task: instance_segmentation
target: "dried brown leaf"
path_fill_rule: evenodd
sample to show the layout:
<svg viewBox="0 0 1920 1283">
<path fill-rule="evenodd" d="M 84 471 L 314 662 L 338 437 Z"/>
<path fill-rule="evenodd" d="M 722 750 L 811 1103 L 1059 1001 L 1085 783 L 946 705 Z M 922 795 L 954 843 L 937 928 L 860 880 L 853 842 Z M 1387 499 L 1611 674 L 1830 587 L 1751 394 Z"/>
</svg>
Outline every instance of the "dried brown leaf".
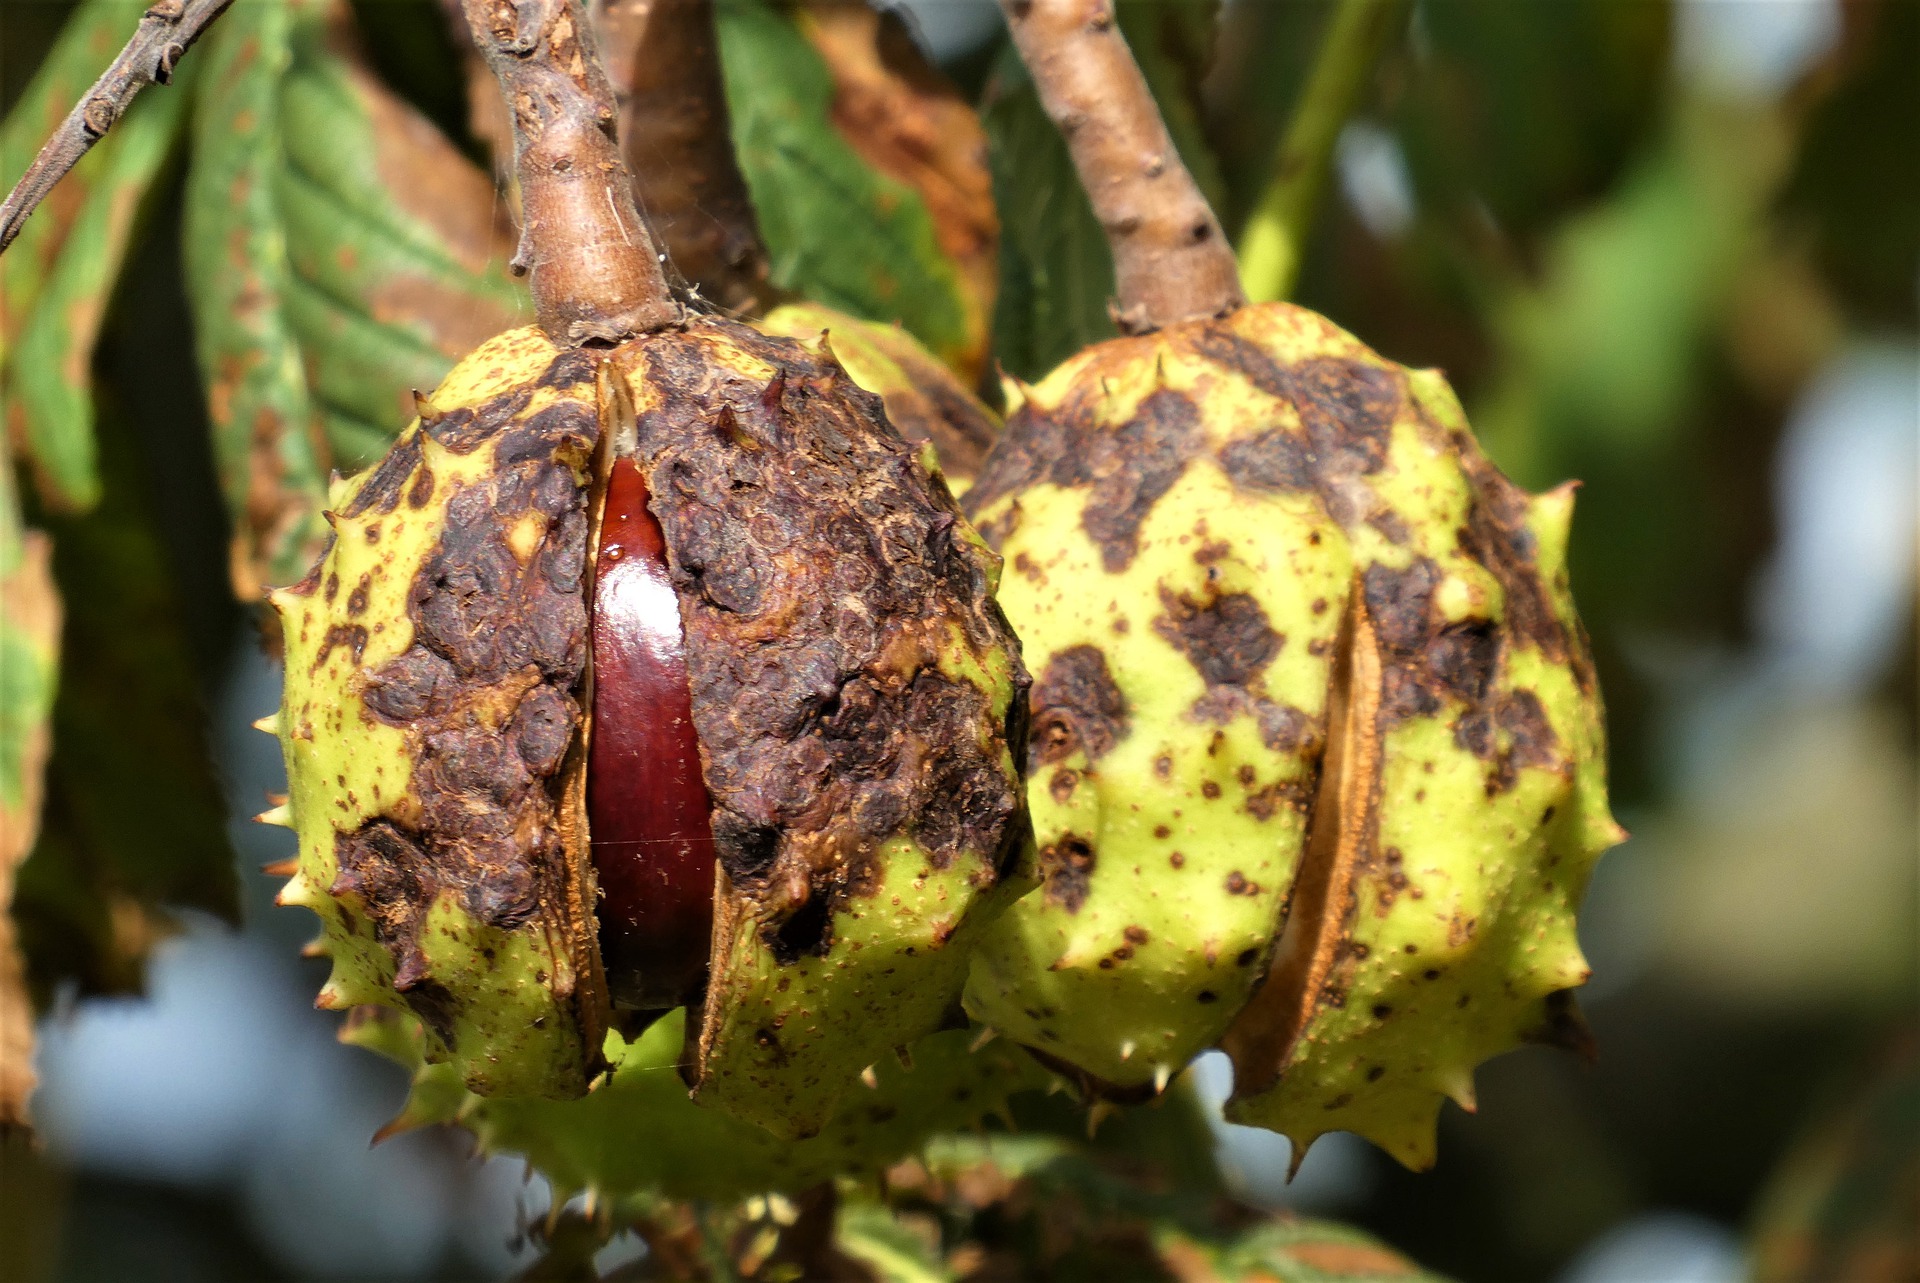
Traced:
<svg viewBox="0 0 1920 1283">
<path fill-rule="evenodd" d="M 44 794 L 44 774 L 51 743 L 48 721 L 53 665 L 60 633 L 61 607 L 51 574 L 51 542 L 43 533 L 28 531 L 22 537 L 19 563 L 0 582 L 0 654 L 23 667 L 38 667 L 42 672 L 9 674 L 3 731 L 18 741 L 3 746 L 10 778 L 0 790 L 0 1134 L 29 1124 L 26 1103 L 36 1083 L 32 1068 L 33 1014 L 24 965 L 11 917 L 15 870 L 34 846 Z"/>
<path fill-rule="evenodd" d="M 835 85 L 832 122 L 849 144 L 874 169 L 915 189 L 931 214 L 939 249 L 956 265 L 973 325 L 983 339 L 978 362 L 966 373 L 976 375 L 985 358 L 984 338 L 997 290 L 999 221 L 994 201 L 986 135 L 977 114 L 948 80 L 923 56 L 899 16 L 847 0 L 821 0 L 803 7 L 797 23 L 827 65 Z"/>
</svg>

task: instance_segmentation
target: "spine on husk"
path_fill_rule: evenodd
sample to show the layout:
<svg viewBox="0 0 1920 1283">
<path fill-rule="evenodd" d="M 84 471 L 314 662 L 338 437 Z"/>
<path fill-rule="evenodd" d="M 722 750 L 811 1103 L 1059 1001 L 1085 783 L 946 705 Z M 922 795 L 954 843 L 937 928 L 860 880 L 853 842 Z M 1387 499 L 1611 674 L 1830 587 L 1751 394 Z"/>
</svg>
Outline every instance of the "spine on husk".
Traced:
<svg viewBox="0 0 1920 1283">
<path fill-rule="evenodd" d="M 1074 154 L 1120 265 L 1116 314 L 1135 334 L 1092 347 L 1026 389 L 966 501 L 1010 568 L 1001 596 L 1034 673 L 1029 789 L 1041 886 L 991 929 L 972 966 L 967 1009 L 1102 1095 L 1150 1095 L 1202 1048 L 1224 1043 L 1237 1062 L 1232 1117 L 1288 1133 L 1304 1146 L 1324 1130 L 1356 1130 L 1415 1167 L 1432 1160 L 1433 1117 L 1443 1096 L 1470 1103 L 1473 1066 L 1525 1039 L 1582 1040 L 1568 992 L 1586 978 L 1572 917 L 1596 856 L 1620 836 L 1606 809 L 1600 700 L 1565 580 L 1569 488 L 1530 500 L 1483 459 L 1442 376 L 1395 366 L 1318 316 L 1285 304 L 1243 307 L 1223 279 L 1232 262 L 1177 164 L 1106 5 L 1094 0 L 1035 0 L 1007 5 L 1014 36 Z"/>
</svg>

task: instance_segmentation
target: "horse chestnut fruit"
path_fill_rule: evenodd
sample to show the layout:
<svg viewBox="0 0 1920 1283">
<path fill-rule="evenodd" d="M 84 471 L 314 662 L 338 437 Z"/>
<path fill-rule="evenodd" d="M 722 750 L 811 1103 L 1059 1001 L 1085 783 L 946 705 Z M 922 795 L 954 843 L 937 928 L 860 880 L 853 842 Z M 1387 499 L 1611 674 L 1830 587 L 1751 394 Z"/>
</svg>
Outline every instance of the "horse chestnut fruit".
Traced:
<svg viewBox="0 0 1920 1283">
<path fill-rule="evenodd" d="M 999 567 L 946 490 L 830 355 L 720 319 L 697 318 L 612 348 L 560 350 L 533 328 L 497 336 L 458 365 L 379 465 L 336 488 L 333 543 L 306 580 L 271 597 L 285 635 L 286 686 L 276 729 L 286 756 L 298 858 L 282 899 L 317 911 L 334 968 L 320 1003 L 402 1007 L 422 1022 L 430 1060 L 450 1062 L 481 1095 L 576 1097 L 598 1070 L 604 1031 L 616 1011 L 695 1006 L 684 1069 L 698 1101 L 788 1136 L 811 1134 L 872 1061 L 953 1019 L 972 937 L 1015 895 L 1027 837 L 1021 784 L 1027 678 L 992 593 Z"/>
</svg>

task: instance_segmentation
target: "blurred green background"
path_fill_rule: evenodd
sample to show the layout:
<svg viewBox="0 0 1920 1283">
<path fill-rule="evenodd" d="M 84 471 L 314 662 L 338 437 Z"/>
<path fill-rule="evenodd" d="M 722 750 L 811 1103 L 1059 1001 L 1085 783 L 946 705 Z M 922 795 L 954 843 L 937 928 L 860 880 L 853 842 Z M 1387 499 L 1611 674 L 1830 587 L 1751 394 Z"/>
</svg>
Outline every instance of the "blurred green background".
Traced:
<svg viewBox="0 0 1920 1283">
<path fill-rule="evenodd" d="M 1446 1110 L 1437 1169 L 1413 1176 L 1360 1145 L 1327 1144 L 1287 1189 L 1284 1141 L 1220 1127 L 1218 1155 L 1243 1198 L 1351 1220 L 1434 1269 L 1465 1280 L 1731 1280 L 1807 1253 L 1821 1216 L 1898 1254 L 1900 1226 L 1872 1208 L 1918 1171 L 1912 1030 L 1920 986 L 1916 836 L 1915 554 L 1920 390 L 1920 4 L 1910 0 L 1416 0 L 1366 83 L 1338 143 L 1294 295 L 1399 362 L 1444 368 L 1492 455 L 1533 489 L 1580 478 L 1573 579 L 1610 703 L 1616 811 L 1635 837 L 1602 861 L 1582 923 L 1596 978 L 1582 998 L 1602 1050 L 1595 1067 L 1546 1051 L 1517 1052 L 1480 1071 L 1478 1116 Z M 245 821 L 277 781 L 272 743 L 244 727 L 275 704 L 274 678 L 228 588 L 227 540 L 182 278 L 178 165 L 150 201 L 94 356 L 106 515 L 146 538 L 117 544 L 88 522 L 46 511 L 70 618 L 51 803 L 85 815 L 100 784 L 86 719 L 114 716 L 122 696 L 163 704 L 173 742 L 121 745 L 106 784 L 136 794 L 119 823 L 54 823 L 21 881 L 55 904 L 54 860 L 113 860 L 112 843 L 230 842 L 242 872 L 244 935 L 199 916 L 155 955 L 147 1001 L 84 996 L 125 987 L 126 977 L 81 975 L 42 1027 L 41 1153 L 4 1150 L 0 1275 L 24 1279 L 501 1278 L 527 1257 L 507 1232 L 544 1202 L 510 1164 L 473 1165 L 453 1138 L 423 1134 L 366 1150 L 402 1090 L 391 1068 L 335 1046 L 294 949 L 308 928 L 252 869 L 285 852 Z M 1002 222 L 994 357 L 1027 378 L 1107 331 L 1104 244 L 1062 212 L 1078 195 L 985 0 L 920 0 L 909 8 L 925 45 L 984 113 Z M 1133 1 L 1120 12 L 1188 159 L 1234 233 L 1257 202 L 1331 5 L 1320 0 Z M 428 0 L 359 0 L 375 64 L 428 115 L 465 140 L 460 74 Z M 0 106 L 20 94 L 68 13 L 59 0 L 9 0 L 0 10 Z M 1819 1173 L 1877 1137 L 1884 1171 L 1851 1206 L 1826 1207 Z M 219 778 L 179 784 L 170 772 L 210 754 Z M 163 885 L 157 898 L 204 905 L 213 897 Z"/>
</svg>

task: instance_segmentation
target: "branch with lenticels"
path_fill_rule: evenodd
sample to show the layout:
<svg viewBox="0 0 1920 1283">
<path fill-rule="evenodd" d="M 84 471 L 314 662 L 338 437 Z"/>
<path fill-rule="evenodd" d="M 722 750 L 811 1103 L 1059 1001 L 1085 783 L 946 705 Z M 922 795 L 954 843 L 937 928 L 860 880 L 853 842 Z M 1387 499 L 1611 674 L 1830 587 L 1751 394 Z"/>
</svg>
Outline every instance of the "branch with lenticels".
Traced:
<svg viewBox="0 0 1920 1283">
<path fill-rule="evenodd" d="M 1016 46 L 1033 79 L 1046 112 L 1066 140 L 1077 171 L 1110 244 L 1116 275 L 1115 321 L 1124 333 L 1145 333 L 1185 319 L 1225 315 L 1245 304 L 1234 254 L 1214 214 L 1177 153 L 1155 103 L 1115 21 L 1112 0 L 1001 0 Z"/>
<path fill-rule="evenodd" d="M 136 96 L 150 84 L 167 85 L 181 57 L 234 0 L 160 0 L 145 11 L 135 31 L 119 55 L 61 123 L 0 206 L 0 253 L 13 242 L 25 221 L 59 181 L 120 120 Z"/>
<path fill-rule="evenodd" d="M 474 42 L 493 69 L 511 110 L 522 211 L 521 240 L 512 267 L 528 277 L 540 326 L 555 343 L 565 346 L 617 341 L 673 323 L 681 314 L 670 294 L 657 253 L 636 208 L 631 182 L 615 141 L 616 106 L 580 0 L 465 0 L 465 13 Z"/>
</svg>

